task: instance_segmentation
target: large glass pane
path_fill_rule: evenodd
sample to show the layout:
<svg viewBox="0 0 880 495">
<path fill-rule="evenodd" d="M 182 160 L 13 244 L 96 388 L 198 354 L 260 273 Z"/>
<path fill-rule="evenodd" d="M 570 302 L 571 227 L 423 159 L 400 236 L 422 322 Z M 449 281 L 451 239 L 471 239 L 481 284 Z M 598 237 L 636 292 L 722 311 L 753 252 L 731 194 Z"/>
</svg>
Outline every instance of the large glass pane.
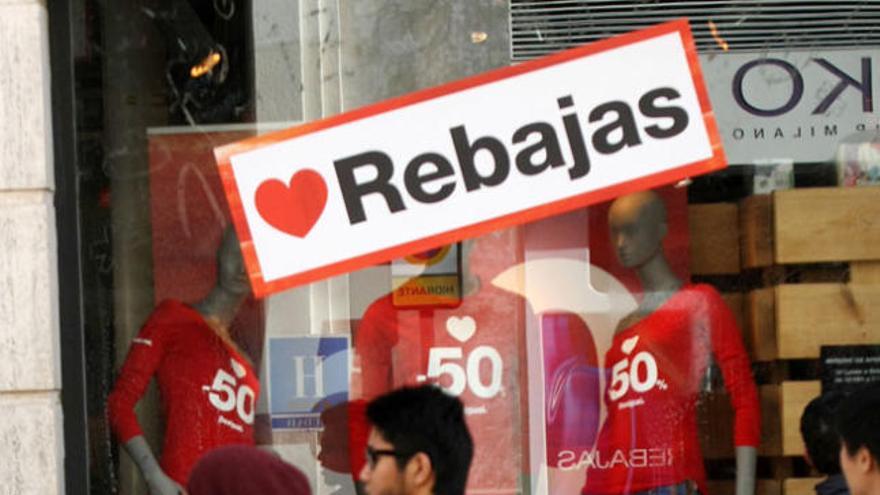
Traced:
<svg viewBox="0 0 880 495">
<path fill-rule="evenodd" d="M 873 92 L 876 49 L 851 42 L 859 30 L 841 20 L 822 2 L 647 3 L 490 1 L 156 0 L 136 2 L 74 0 L 79 203 L 81 218 L 91 481 L 93 493 L 165 493 L 186 485 L 194 466 L 207 452 L 233 444 L 256 445 L 303 471 L 314 493 L 361 493 L 371 426 L 364 411 L 370 401 L 399 387 L 432 384 L 461 399 L 475 448 L 466 491 L 473 494 L 806 493 L 838 467 L 817 461 L 812 433 L 839 446 L 826 414 L 844 393 L 877 378 L 878 330 L 877 194 L 880 171 Z M 368 105 L 681 15 L 689 15 L 707 91 L 729 165 L 725 170 L 644 191 L 626 188 L 606 201 L 478 235 L 461 234 L 394 259 L 257 298 L 252 294 L 214 150 L 222 145 L 313 122 Z M 765 23 L 748 17 L 745 3 L 781 23 L 792 15 L 813 30 L 821 21 L 844 27 L 813 42 L 767 34 Z M 549 169 L 555 155 L 575 155 L 575 148 L 521 139 Z M 609 123 L 585 110 L 578 114 L 585 133 Z M 626 148 L 624 127 L 611 125 L 604 136 Z M 852 20 L 876 11 L 841 1 Z M 567 112 L 572 99 L 550 94 L 554 111 Z M 673 119 L 642 108 L 638 118 Z M 568 121 L 551 135 L 570 138 Z M 332 241 L 343 245 L 366 242 L 353 236 Z M 651 80 L 634 66 L 633 81 Z"/>
</svg>

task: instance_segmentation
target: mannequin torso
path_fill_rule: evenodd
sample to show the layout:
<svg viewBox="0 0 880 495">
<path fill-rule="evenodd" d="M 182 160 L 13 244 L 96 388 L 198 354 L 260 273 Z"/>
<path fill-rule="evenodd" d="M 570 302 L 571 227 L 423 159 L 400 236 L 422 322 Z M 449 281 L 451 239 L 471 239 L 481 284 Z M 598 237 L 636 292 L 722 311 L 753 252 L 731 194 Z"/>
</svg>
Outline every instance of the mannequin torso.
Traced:
<svg viewBox="0 0 880 495">
<path fill-rule="evenodd" d="M 618 322 L 613 343 L 606 356 L 606 367 L 610 368 L 605 398 L 608 414 L 596 447 L 597 458 L 588 471 L 583 493 L 633 493 L 663 487 L 689 486 L 695 482 L 701 491 L 706 491 L 701 457 L 696 435 L 695 408 L 700 379 L 714 353 L 721 367 L 737 413 L 735 429 L 737 444 L 737 495 L 753 495 L 756 446 L 759 439 L 757 394 L 735 321 L 715 290 L 708 286 L 684 285 L 671 269 L 664 255 L 662 241 L 667 232 L 665 205 L 656 193 L 644 192 L 618 198 L 608 212 L 611 237 L 620 261 L 624 266 L 635 270 L 642 287 L 643 296 L 637 309 Z"/>
<path fill-rule="evenodd" d="M 249 287 L 236 237 L 230 229 L 224 233 L 217 256 L 217 283 L 202 301 L 191 307 L 176 301 L 166 301 L 159 305 L 134 340 L 108 401 L 108 409 L 113 430 L 140 469 L 152 494 L 180 494 L 190 469 L 201 454 L 217 446 L 239 443 L 253 443 L 253 415 L 260 384 L 250 362 L 230 337 L 228 329 L 239 308 L 248 295 Z M 144 438 L 133 409 L 154 375 L 157 379 L 163 403 L 162 410 L 166 425 L 161 467 Z"/>
</svg>

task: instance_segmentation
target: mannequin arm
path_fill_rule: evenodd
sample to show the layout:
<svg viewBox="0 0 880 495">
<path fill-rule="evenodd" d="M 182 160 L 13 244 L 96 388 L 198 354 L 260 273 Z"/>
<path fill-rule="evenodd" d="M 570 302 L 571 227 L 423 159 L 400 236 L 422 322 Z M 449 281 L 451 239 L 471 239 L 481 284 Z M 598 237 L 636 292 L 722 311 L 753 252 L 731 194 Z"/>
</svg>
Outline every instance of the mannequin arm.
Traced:
<svg viewBox="0 0 880 495">
<path fill-rule="evenodd" d="M 754 495 L 756 483 L 756 470 L 757 448 L 748 446 L 736 447 L 736 495 Z"/>
<path fill-rule="evenodd" d="M 754 495 L 755 491 L 757 448 L 761 438 L 760 433 L 761 412 L 757 389 L 752 374 L 750 361 L 742 341 L 741 333 L 736 324 L 735 318 L 718 293 L 713 289 L 707 295 L 707 324 L 711 325 L 713 354 L 722 372 L 725 387 L 730 394 L 731 404 L 734 410 L 734 442 L 736 446 L 736 495 Z"/>
<path fill-rule="evenodd" d="M 143 436 L 139 435 L 132 438 L 124 444 L 124 448 L 137 465 L 149 488 L 150 495 L 171 495 L 186 494 L 185 490 L 164 473 L 155 458 L 151 449 Z"/>
</svg>

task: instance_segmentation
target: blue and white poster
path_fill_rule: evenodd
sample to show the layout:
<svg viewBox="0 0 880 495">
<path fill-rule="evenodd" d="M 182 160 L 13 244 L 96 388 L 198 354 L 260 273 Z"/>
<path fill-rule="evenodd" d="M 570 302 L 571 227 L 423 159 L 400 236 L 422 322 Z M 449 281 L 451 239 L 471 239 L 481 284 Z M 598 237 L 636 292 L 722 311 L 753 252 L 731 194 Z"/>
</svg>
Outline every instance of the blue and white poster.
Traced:
<svg viewBox="0 0 880 495">
<path fill-rule="evenodd" d="M 320 413 L 333 406 L 348 401 L 349 396 L 350 346 L 349 337 L 330 337 L 299 336 L 295 337 L 270 337 L 268 345 L 269 395 L 269 412 L 273 429 L 294 430 L 316 430 L 322 428 Z"/>
</svg>

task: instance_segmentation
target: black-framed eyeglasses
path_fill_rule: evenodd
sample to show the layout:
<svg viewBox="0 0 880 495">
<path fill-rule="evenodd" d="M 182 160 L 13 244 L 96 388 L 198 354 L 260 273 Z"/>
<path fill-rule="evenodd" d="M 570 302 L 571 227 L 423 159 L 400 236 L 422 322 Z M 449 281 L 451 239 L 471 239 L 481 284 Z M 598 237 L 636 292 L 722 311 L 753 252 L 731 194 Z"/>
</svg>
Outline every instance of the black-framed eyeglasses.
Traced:
<svg viewBox="0 0 880 495">
<path fill-rule="evenodd" d="M 405 459 L 411 456 L 411 454 L 401 452 L 389 449 L 375 449 L 369 446 L 365 447 L 365 455 L 368 465 L 371 470 L 374 469 L 379 457 L 386 456 L 394 457 L 398 459 Z"/>
</svg>

